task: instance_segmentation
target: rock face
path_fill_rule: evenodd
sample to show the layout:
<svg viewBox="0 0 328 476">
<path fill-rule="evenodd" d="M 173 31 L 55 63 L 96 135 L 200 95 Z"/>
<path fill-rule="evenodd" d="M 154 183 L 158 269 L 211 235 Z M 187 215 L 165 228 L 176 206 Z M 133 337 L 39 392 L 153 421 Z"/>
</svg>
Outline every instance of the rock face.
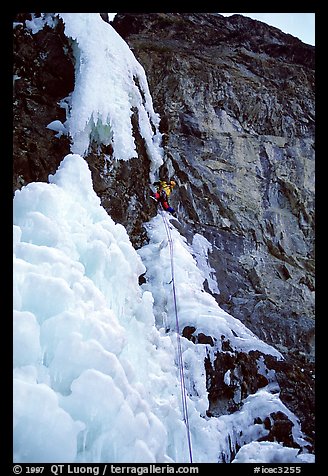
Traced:
<svg viewBox="0 0 328 476">
<path fill-rule="evenodd" d="M 70 143 L 66 135 L 56 138 L 54 132 L 46 127 L 50 123 L 55 120 L 66 121 L 65 111 L 58 103 L 74 89 L 74 68 L 71 51 L 63 31 L 63 24 L 58 24 L 56 30 L 47 26 L 36 34 L 32 34 L 30 30 L 25 27 L 25 21 L 31 19 L 31 14 L 21 13 L 15 19 L 15 25 L 13 37 L 13 78 L 14 82 L 13 95 L 13 191 L 32 181 L 47 181 L 49 174 L 54 174 L 63 158 L 70 150 Z"/>
<path fill-rule="evenodd" d="M 213 246 L 208 263 L 215 270 L 220 293 L 215 295 L 220 306 L 242 322 L 264 341 L 276 347 L 285 357 L 285 362 L 266 361 L 267 367 L 275 372 L 282 400 L 300 419 L 312 446 L 314 442 L 314 112 L 314 48 L 263 23 L 236 15 L 228 18 L 215 14 L 127 14 L 117 14 L 112 24 L 129 45 L 146 72 L 156 112 L 160 113 L 166 160 L 161 172 L 161 178 L 174 178 L 178 184 L 169 201 L 177 209 L 182 233 L 191 241 L 195 232 L 204 235 Z M 13 191 L 32 181 L 46 181 L 70 149 L 68 136 L 57 137 L 45 126 L 56 119 L 65 122 L 65 111 L 58 103 L 74 89 L 74 59 L 60 20 L 54 28 L 46 27 L 33 35 L 23 26 L 30 13 L 17 15 L 14 31 L 14 162 Z M 92 150 L 86 158 L 92 172 L 94 188 L 111 217 L 125 226 L 134 245 L 139 248 L 146 240 L 142 224 L 156 214 L 155 205 L 144 199 L 149 195 L 149 160 L 134 116 L 132 120 L 139 157 L 128 162 L 107 162 L 112 153 L 111 148 Z M 209 416 L 236 411 L 245 397 L 267 384 L 255 366 L 259 355 L 230 355 L 228 342 L 226 352 L 217 355 L 214 363 L 205 362 L 209 396 Z M 272 439 L 289 438 L 290 428 L 280 434 L 287 423 L 283 415 L 272 415 L 272 420 L 262 423 L 268 427 Z M 186 327 L 184 336 L 210 347 L 217 336 L 204 336 Z M 222 387 L 225 373 L 231 370 L 231 388 Z"/>
<path fill-rule="evenodd" d="M 313 387 L 314 329 L 314 48 L 291 36 L 257 21 L 237 15 L 227 18 L 217 14 L 117 14 L 112 24 L 129 45 L 146 72 L 155 108 L 162 118 L 162 131 L 165 136 L 166 163 L 162 171 L 163 177 L 174 177 L 178 184 L 171 201 L 185 227 L 185 235 L 190 238 L 196 231 L 205 236 L 213 246 L 209 264 L 215 269 L 220 293 L 216 298 L 221 307 L 242 321 L 264 341 L 272 344 L 284 354 L 287 363 L 280 376 L 280 381 L 284 380 L 285 400 L 300 417 L 309 433 L 313 435 L 314 408 Z M 301 387 L 303 398 L 295 397 Z"/>
</svg>

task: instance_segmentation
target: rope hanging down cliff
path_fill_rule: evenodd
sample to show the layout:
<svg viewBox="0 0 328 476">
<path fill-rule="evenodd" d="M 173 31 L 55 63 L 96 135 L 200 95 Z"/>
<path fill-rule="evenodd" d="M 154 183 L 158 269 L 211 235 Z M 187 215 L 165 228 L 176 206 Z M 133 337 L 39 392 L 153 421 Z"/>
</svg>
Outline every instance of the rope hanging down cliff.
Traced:
<svg viewBox="0 0 328 476">
<path fill-rule="evenodd" d="M 190 431 L 188 413 L 186 393 L 184 373 L 182 352 L 181 345 L 181 339 L 179 327 L 179 323 L 177 305 L 176 292 L 174 274 L 173 244 L 173 242 L 170 227 L 168 223 L 166 214 L 164 212 L 162 205 L 160 204 L 159 208 L 162 218 L 166 232 L 168 241 L 170 254 L 171 274 L 171 279 L 173 296 L 176 325 L 177 343 L 178 363 L 180 382 L 181 395 L 182 405 L 183 417 L 186 427 L 189 452 L 190 463 L 192 463 L 192 452 Z"/>
</svg>

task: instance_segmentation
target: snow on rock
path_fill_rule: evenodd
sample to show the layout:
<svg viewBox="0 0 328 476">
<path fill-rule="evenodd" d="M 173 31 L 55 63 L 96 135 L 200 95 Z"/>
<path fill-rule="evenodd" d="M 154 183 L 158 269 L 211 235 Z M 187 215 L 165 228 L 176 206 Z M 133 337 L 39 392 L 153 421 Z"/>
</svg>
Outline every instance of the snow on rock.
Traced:
<svg viewBox="0 0 328 476">
<path fill-rule="evenodd" d="M 314 455 L 310 454 L 303 454 L 299 455 L 299 450 L 296 448 L 287 448 L 276 442 L 258 442 L 254 441 L 244 446 L 240 449 L 232 463 L 276 463 L 280 464 L 285 463 L 294 463 L 298 464 L 303 463 L 314 463 Z"/>
<path fill-rule="evenodd" d="M 174 263 L 174 279 L 176 291 L 180 330 L 187 326 L 194 326 L 198 331 L 210 336 L 227 336 L 234 349 L 246 352 L 256 350 L 273 355 L 282 360 L 281 355 L 276 349 L 260 340 L 242 323 L 219 307 L 214 297 L 203 289 L 204 275 L 197 262 L 193 257 L 193 250 L 172 224 L 167 221 L 164 211 L 152 219 L 146 226 L 150 242 L 138 251 L 147 269 L 146 273 L 147 283 L 143 285 L 143 289 L 151 289 L 156 298 L 154 303 L 154 307 L 157 325 L 172 329 L 176 328 L 174 306 L 173 300 L 168 298 L 171 292 L 172 284 L 172 277 L 170 247 L 167 240 L 171 239 L 174 243 L 173 255 Z M 220 342 L 216 342 L 219 349 L 220 349 Z"/>
<path fill-rule="evenodd" d="M 126 43 L 110 25 L 102 20 L 99 14 L 95 13 L 84 14 L 78 13 L 58 13 L 59 17 L 65 22 L 65 35 L 72 39 L 75 58 L 75 87 L 71 97 L 67 98 L 69 113 L 65 126 L 68 128 L 73 141 L 72 152 L 84 155 L 88 152 L 89 146 L 92 141 L 106 145 L 112 144 L 114 151 L 114 159 L 127 160 L 137 156 L 131 120 L 132 110 L 137 110 L 140 133 L 144 140 L 152 165 L 151 171 L 153 174 L 163 162 L 163 153 L 160 146 L 161 136 L 158 129 L 159 123 L 159 116 L 154 111 L 146 77 L 144 70 L 131 51 Z"/>
</svg>

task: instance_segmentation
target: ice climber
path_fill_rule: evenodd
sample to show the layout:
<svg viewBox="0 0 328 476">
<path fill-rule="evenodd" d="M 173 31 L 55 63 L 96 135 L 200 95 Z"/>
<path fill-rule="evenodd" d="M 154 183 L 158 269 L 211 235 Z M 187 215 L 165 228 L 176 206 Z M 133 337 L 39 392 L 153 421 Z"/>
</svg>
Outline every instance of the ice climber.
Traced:
<svg viewBox="0 0 328 476">
<path fill-rule="evenodd" d="M 173 214 L 175 217 L 175 212 L 174 208 L 171 207 L 168 202 L 168 199 L 173 189 L 176 184 L 172 179 L 168 184 L 166 181 L 159 181 L 154 183 L 157 187 L 157 189 L 153 196 L 157 202 L 157 203 L 161 203 L 162 206 L 164 210 L 169 212 Z"/>
</svg>

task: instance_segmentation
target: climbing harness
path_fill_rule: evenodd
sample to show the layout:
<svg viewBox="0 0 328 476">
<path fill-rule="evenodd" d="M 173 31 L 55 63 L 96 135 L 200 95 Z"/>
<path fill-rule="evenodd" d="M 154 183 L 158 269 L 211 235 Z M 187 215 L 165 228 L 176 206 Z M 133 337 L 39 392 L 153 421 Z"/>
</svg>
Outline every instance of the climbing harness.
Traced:
<svg viewBox="0 0 328 476">
<path fill-rule="evenodd" d="M 188 413 L 186 392 L 185 383 L 183 364 L 182 350 L 181 345 L 181 339 L 179 327 L 176 293 L 174 274 L 173 244 L 173 242 L 170 227 L 168 223 L 166 213 L 163 208 L 161 203 L 159 204 L 159 208 L 166 232 L 168 241 L 170 254 L 171 276 L 172 289 L 173 295 L 174 307 L 176 323 L 177 344 L 178 354 L 178 364 L 180 380 L 181 395 L 182 405 L 183 417 L 186 427 L 189 452 L 190 463 L 192 463 L 192 452 L 190 431 Z"/>
</svg>

